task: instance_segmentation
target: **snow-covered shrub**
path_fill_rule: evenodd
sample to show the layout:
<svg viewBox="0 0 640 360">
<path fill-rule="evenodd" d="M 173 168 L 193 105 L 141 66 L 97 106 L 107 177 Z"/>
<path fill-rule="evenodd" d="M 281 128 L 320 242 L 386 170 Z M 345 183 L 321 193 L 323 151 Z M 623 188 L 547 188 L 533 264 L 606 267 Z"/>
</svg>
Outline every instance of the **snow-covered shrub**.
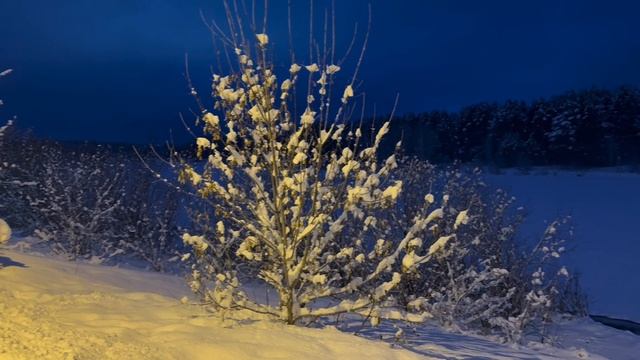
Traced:
<svg viewBox="0 0 640 360">
<path fill-rule="evenodd" d="M 459 217 L 467 208 L 470 215 L 465 214 L 466 226 L 457 230 L 451 246 L 446 248 L 418 271 L 406 277 L 397 289 L 397 296 L 408 308 L 418 303 L 432 314 L 444 326 L 462 330 L 473 330 L 498 334 L 508 341 L 518 341 L 524 334 L 533 333 L 544 336 L 545 326 L 555 314 L 570 312 L 576 315 L 585 315 L 584 299 L 574 277 L 562 266 L 561 257 L 565 250 L 563 243 L 570 234 L 568 219 L 562 219 L 551 223 L 537 246 L 529 247 L 519 233 L 519 228 L 526 215 L 523 208 L 516 208 L 515 199 L 503 190 L 491 190 L 483 182 L 479 170 L 464 170 L 456 166 L 441 169 L 415 159 L 402 158 L 398 173 L 405 185 L 405 191 L 399 198 L 399 204 L 385 221 L 389 223 L 406 223 L 416 211 L 415 192 L 441 190 L 450 196 L 443 212 Z M 443 221 L 432 232 L 450 231 L 456 227 L 456 221 Z M 422 238 L 428 244 L 433 240 Z"/>
<path fill-rule="evenodd" d="M 127 196 L 123 200 L 116 214 L 118 224 L 124 231 L 119 240 L 116 252 L 127 255 L 131 254 L 145 261 L 156 271 L 164 271 L 169 259 L 176 256 L 178 252 L 179 236 L 177 218 L 180 200 L 177 191 L 162 182 L 157 182 L 155 175 L 141 166 L 139 160 L 133 164 L 129 164 L 125 184 Z"/>
<path fill-rule="evenodd" d="M 512 266 L 508 284 L 514 293 L 510 299 L 511 306 L 505 315 L 491 319 L 491 325 L 498 327 L 507 340 L 511 342 L 521 341 L 527 335 L 536 336 L 542 341 L 546 341 L 548 325 L 552 322 L 555 315 L 562 315 L 585 316 L 587 312 L 586 303 L 583 293 L 577 286 L 577 277 L 571 274 L 563 264 L 561 259 L 566 252 L 566 240 L 572 236 L 570 218 L 566 217 L 554 221 L 549 224 L 537 244 L 530 250 L 525 249 L 515 253 L 515 260 Z"/>
<path fill-rule="evenodd" d="M 3 176 L 7 169 L 10 165 L 5 157 L 6 156 L 1 156 L 5 147 L 5 134 L 9 128 L 13 124 L 9 120 L 6 124 L 0 125 L 0 181 L 0 185 L 5 182 Z M 11 70 L 6 70 L 1 72 L 0 73 L 0 77 L 5 76 Z M 3 101 L 0 97 L 0 106 L 3 106 Z M 0 219 L 6 226 L 6 222 L 0 218 Z M 3 242 L 1 239 L 0 243 Z"/>
<path fill-rule="evenodd" d="M 23 233 L 33 232 L 47 242 L 55 252 L 67 254 L 71 258 L 96 256 L 113 261 L 132 255 L 143 260 L 156 270 L 163 270 L 166 259 L 176 256 L 176 245 L 180 245 L 175 218 L 179 200 L 176 193 L 163 184 L 159 185 L 137 156 L 124 150 L 101 145 L 79 144 L 62 144 L 52 141 L 39 139 L 13 127 L 7 130 L 11 136 L 0 141 L 0 150 L 4 159 L 12 165 L 0 170 L 0 215 Z"/>
<path fill-rule="evenodd" d="M 11 237 L 12 231 L 8 224 L 4 219 L 0 217 L 0 245 L 7 242 Z M 0 125 L 0 156 L 3 152 L 5 140 L 5 134 L 9 128 L 12 124 L 12 121 L 8 121 L 5 125 Z M 0 157 L 0 184 L 3 180 L 3 174 L 10 165 L 5 157 Z M 10 69 L 0 72 L 0 77 L 8 75 L 11 71 Z M 0 99 L 0 106 L 4 105 L 2 99 Z"/>
<path fill-rule="evenodd" d="M 27 224 L 32 217 L 32 213 L 27 200 L 24 196 L 25 188 L 29 187 L 33 184 L 25 180 L 26 171 L 18 167 L 18 163 L 29 161 L 30 156 L 22 146 L 23 135 L 17 133 L 13 120 L 9 120 L 5 123 L 0 121 L 0 217 L 14 226 L 19 226 Z M 13 71 L 9 69 L 0 72 L 0 78 L 10 74 Z M 4 105 L 3 101 L 0 97 L 0 108 Z"/>
<path fill-rule="evenodd" d="M 489 234 L 487 227 L 497 224 L 479 220 L 486 216 L 476 175 L 468 176 L 454 166 L 443 170 L 415 158 L 402 158 L 398 174 L 407 185 L 406 191 L 399 199 L 400 204 L 386 221 L 390 224 L 407 222 L 414 216 L 417 204 L 414 194 L 421 191 L 441 191 L 447 194 L 447 201 L 443 209 L 444 213 L 449 215 L 420 239 L 427 244 L 431 244 L 440 233 L 456 231 L 457 235 L 452 241 L 452 246 L 444 248 L 430 263 L 405 278 L 404 282 L 399 286 L 397 296 L 406 306 L 410 307 L 418 305 L 429 310 L 440 323 L 449 327 L 477 327 L 478 323 L 483 321 L 483 317 L 499 311 L 506 306 L 505 295 L 496 290 L 501 287 L 507 271 L 496 264 L 496 260 L 500 255 L 500 250 L 493 248 L 498 239 L 491 238 L 481 245 Z M 504 240 L 508 235 L 506 230 L 515 225 L 515 221 L 510 219 L 513 223 L 504 224 L 501 235 Z M 501 208 L 494 208 L 498 213 Z M 498 219 L 503 220 L 501 215 Z"/>
<path fill-rule="evenodd" d="M 19 129 L 12 125 L 5 129 L 4 134 L 0 139 L 0 195 L 0 216 L 10 223 L 18 231 L 27 233 L 33 230 L 37 222 L 38 215 L 36 209 L 31 206 L 32 200 L 38 198 L 37 177 L 40 172 L 39 157 L 40 150 L 44 147 L 44 142 L 36 139 L 27 132 Z"/>
<path fill-rule="evenodd" d="M 37 184 L 37 194 L 30 199 L 32 208 L 37 212 L 39 221 L 36 233 L 44 240 L 48 241 L 54 251 L 65 254 L 71 258 L 98 256 L 103 256 L 115 251 L 114 245 L 123 231 L 116 215 L 125 195 L 123 184 L 124 168 L 118 158 L 111 155 L 110 150 L 99 145 L 95 147 L 81 145 L 74 149 L 66 148 L 60 144 L 50 143 L 42 147 L 37 155 L 40 160 L 34 178 Z"/>
<path fill-rule="evenodd" d="M 244 42 L 235 52 L 240 72 L 224 76 L 214 74 L 212 86 L 214 104 L 209 108 L 203 107 L 198 120 L 206 134 L 196 140 L 198 156 L 206 160 L 202 169 L 185 164 L 180 179 L 195 188 L 200 196 L 215 206 L 216 234 L 187 233 L 183 235 L 184 242 L 192 247 L 195 259 L 190 283 L 193 290 L 202 296 L 204 302 L 220 310 L 245 309 L 273 316 L 289 324 L 299 323 L 303 320 L 348 313 L 359 314 L 376 324 L 382 319 L 422 321 L 427 314 L 406 312 L 394 307 L 393 291 L 407 274 L 430 260 L 455 237 L 455 231 L 442 231 L 431 246 L 423 246 L 419 240 L 424 232 L 445 216 L 446 197 L 440 201 L 430 194 L 422 197 L 419 211 L 401 230 L 400 239 L 380 238 L 368 243 L 377 216 L 394 207 L 404 184 L 392 176 L 397 164 L 394 154 L 380 162 L 377 155 L 380 143 L 389 130 L 389 122 L 384 123 L 363 146 L 366 131 L 347 123 L 355 93 L 354 78 L 341 89 L 334 88 L 336 74 L 342 69 L 338 65 L 321 61 L 304 66 L 292 63 L 287 79 L 278 80 L 268 54 L 268 35 L 258 33 L 255 49 Z M 278 293 L 278 301 L 274 304 L 254 296 L 243 284 L 236 268 L 226 269 L 219 267 L 221 253 L 230 254 L 236 264 L 251 264 L 264 284 Z M 295 114 L 294 89 L 306 77 L 307 91 L 303 114 Z M 341 97 L 336 107 L 331 96 L 337 89 Z"/>
<path fill-rule="evenodd" d="M 12 122 L 10 121 L 3 125 L 0 125 L 0 141 L 2 141 L 2 139 L 6 130 L 8 129 L 8 127 L 12 125 Z M 5 76 L 11 73 L 13 71 L 10 69 L 6 69 L 8 70 L 1 71 L 0 74 L 0 78 Z M 4 104 L 3 100 L 0 97 L 0 106 L 3 106 Z"/>
<path fill-rule="evenodd" d="M 11 165 L 8 160 L 3 150 L 7 150 L 5 134 L 12 124 L 12 122 L 9 122 L 5 125 L 0 126 L 0 154 L 4 154 L 0 159 L 0 187 L 4 187 L 5 183 L 7 182 L 6 178 L 6 172 L 10 169 Z M 3 199 L 0 203 L 6 203 Z M 7 191 L 2 191 L 3 195 Z"/>
</svg>

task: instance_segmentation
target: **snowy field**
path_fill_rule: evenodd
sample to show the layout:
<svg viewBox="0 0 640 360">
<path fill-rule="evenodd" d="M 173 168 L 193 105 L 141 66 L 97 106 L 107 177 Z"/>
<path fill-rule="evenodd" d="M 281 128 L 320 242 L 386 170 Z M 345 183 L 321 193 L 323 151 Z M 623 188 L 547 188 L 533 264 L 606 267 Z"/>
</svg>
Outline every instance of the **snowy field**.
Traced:
<svg viewBox="0 0 640 360">
<path fill-rule="evenodd" d="M 640 351 L 640 343 L 637 336 L 600 325 L 589 320 L 562 323 L 553 329 L 558 348 L 533 344 L 528 347 L 502 345 L 484 338 L 452 334 L 430 324 L 407 332 L 401 344 L 392 342 L 395 329 L 386 328 L 366 329 L 356 336 L 329 326 L 321 329 L 295 327 L 253 318 L 220 319 L 203 312 L 199 307 L 181 303 L 180 299 L 189 292 L 180 277 L 96 265 L 76 263 L 20 253 L 13 250 L 2 250 L 0 260 L 5 266 L 0 272 L 0 360 L 33 359 L 259 359 L 545 359 L 633 359 Z"/>
<path fill-rule="evenodd" d="M 575 240 L 568 246 L 574 250 L 566 259 L 581 275 L 581 282 L 589 295 L 590 313 L 640 322 L 640 279 L 636 275 L 639 267 L 640 255 L 640 174 L 605 171 L 574 172 L 570 171 L 535 170 L 526 175 L 510 172 L 502 174 L 487 174 L 488 184 L 501 187 L 516 196 L 519 203 L 527 208 L 529 215 L 524 226 L 524 232 L 533 239 L 540 235 L 546 223 L 558 216 L 571 215 L 575 229 Z"/>
</svg>

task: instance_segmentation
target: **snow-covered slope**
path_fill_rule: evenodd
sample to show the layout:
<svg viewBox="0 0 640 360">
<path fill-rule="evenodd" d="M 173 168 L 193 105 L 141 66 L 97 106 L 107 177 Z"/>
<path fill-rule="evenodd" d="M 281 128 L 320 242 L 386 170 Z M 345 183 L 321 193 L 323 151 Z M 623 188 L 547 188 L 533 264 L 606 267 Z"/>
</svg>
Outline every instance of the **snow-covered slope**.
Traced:
<svg viewBox="0 0 640 360">
<path fill-rule="evenodd" d="M 637 275 L 640 256 L 640 174 L 630 173 L 618 173 L 611 171 L 591 171 L 584 173 L 565 171 L 538 170 L 526 175 L 509 172 L 498 175 L 487 175 L 488 184 L 502 187 L 518 198 L 518 202 L 527 208 L 529 215 L 524 226 L 524 232 L 531 236 L 540 236 L 546 223 L 559 216 L 571 215 L 575 229 L 575 240 L 569 247 L 574 249 L 568 258 L 570 265 L 580 272 L 582 283 L 588 293 L 591 313 L 632 320 L 640 323 L 640 279 Z"/>
<path fill-rule="evenodd" d="M 181 304 L 177 298 L 187 293 L 180 279 L 156 274 L 82 264 L 64 262 L 4 251 L 3 262 L 11 265 L 0 270 L 0 359 L 238 359 L 340 359 L 417 359 L 418 355 L 405 350 L 393 349 L 387 344 L 368 340 L 340 332 L 334 329 L 306 329 L 265 321 L 223 321 L 202 312 L 196 307 Z"/>
<path fill-rule="evenodd" d="M 316 329 L 294 327 L 259 319 L 221 319 L 201 311 L 199 307 L 181 304 L 178 299 L 188 293 L 182 279 L 172 276 L 86 264 L 73 263 L 4 250 L 0 255 L 0 262 L 6 266 L 0 270 L 0 359 L 141 359 L 365 359 L 463 359 L 470 358 L 505 359 L 518 358 L 541 359 L 600 358 L 631 359 L 640 351 L 639 337 L 584 320 L 578 323 L 568 323 L 557 328 L 561 349 L 546 346 L 520 347 L 502 345 L 484 338 L 450 333 L 431 325 L 406 334 L 403 344 L 396 346 L 375 339 L 393 337 L 394 329 L 365 329 L 359 337 L 332 328 Z"/>
</svg>

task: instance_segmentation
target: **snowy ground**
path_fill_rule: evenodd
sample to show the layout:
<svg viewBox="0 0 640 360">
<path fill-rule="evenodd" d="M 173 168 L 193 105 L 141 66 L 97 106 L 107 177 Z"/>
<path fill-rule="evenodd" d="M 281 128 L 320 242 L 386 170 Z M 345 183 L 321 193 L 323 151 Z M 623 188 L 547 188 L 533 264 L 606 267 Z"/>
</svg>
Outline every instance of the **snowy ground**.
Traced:
<svg viewBox="0 0 640 360">
<path fill-rule="evenodd" d="M 188 293 L 181 278 L 85 264 L 70 263 L 5 251 L 4 256 L 10 258 L 13 265 L 0 270 L 0 359 L 258 359 L 282 359 L 289 358 L 312 359 L 340 358 L 359 359 L 385 358 L 392 359 L 415 359 L 419 356 L 404 350 L 392 349 L 386 344 L 359 338 L 330 329 L 306 329 L 286 326 L 266 321 L 223 321 L 202 312 L 197 307 L 181 304 L 178 298 Z"/>
<path fill-rule="evenodd" d="M 239 359 L 418 359 L 422 358 L 445 359 L 559 359 L 586 358 L 633 359 L 640 351 L 639 337 L 585 320 L 563 324 L 556 328 L 558 349 L 547 346 L 515 347 L 502 345 L 484 338 L 452 334 L 433 326 L 425 326 L 408 333 L 403 344 L 393 346 L 388 339 L 393 337 L 394 329 L 365 329 L 359 337 L 332 328 L 314 329 L 287 326 L 263 320 L 219 319 L 203 312 L 196 306 L 181 304 L 178 299 L 188 293 L 182 279 L 173 276 L 94 265 L 73 263 L 6 250 L 0 253 L 0 262 L 6 265 L 0 271 L 0 359 Z"/>
<path fill-rule="evenodd" d="M 532 237 L 540 235 L 546 223 L 558 216 L 571 215 L 575 229 L 575 239 L 572 253 L 568 258 L 569 263 L 581 274 L 582 283 L 589 297 L 591 313 L 640 322 L 640 279 L 637 275 L 639 267 L 640 253 L 640 174 L 603 171 L 574 172 L 570 171 L 534 170 L 531 174 L 523 175 L 512 171 L 497 175 L 487 175 L 488 184 L 501 187 L 509 191 L 518 198 L 518 203 L 525 206 L 530 214 L 524 226 L 524 231 Z"/>
</svg>

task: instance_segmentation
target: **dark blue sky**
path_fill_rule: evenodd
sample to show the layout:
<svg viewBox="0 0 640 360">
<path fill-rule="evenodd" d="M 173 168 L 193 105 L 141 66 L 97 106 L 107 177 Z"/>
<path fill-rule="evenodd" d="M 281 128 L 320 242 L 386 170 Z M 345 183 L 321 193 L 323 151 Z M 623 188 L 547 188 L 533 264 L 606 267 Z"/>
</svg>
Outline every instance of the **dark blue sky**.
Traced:
<svg viewBox="0 0 640 360">
<path fill-rule="evenodd" d="M 450 0 L 428 1 L 371 0 L 373 8 L 373 25 L 369 48 L 361 75 L 369 103 L 376 102 L 379 114 L 390 110 L 396 92 L 400 93 L 400 113 L 445 109 L 454 110 L 462 106 L 481 101 L 499 101 L 509 98 L 528 100 L 590 86 L 613 87 L 622 84 L 640 85 L 640 1 L 540 0 L 535 1 L 491 0 Z M 0 0 L 0 68 L 12 67 L 15 73 L 0 82 L 0 91 L 11 114 L 17 114 L 20 126 L 33 128 L 37 134 L 62 139 L 83 139 L 141 143 L 156 142 L 167 138 L 172 128 L 179 140 L 185 137 L 178 115 L 193 106 L 183 77 L 185 53 L 189 53 L 194 76 L 206 94 L 209 65 L 213 63 L 209 34 L 199 17 L 199 9 L 222 22 L 220 0 L 118 0 L 106 1 L 84 0 Z M 353 23 L 359 21 L 361 30 L 366 26 L 367 2 L 337 0 L 337 25 L 343 41 L 348 42 Z M 286 0 L 272 0 L 270 9 L 274 43 L 286 47 L 286 37 L 278 39 L 286 19 Z M 295 42 L 304 56 L 308 1 L 294 0 L 294 28 L 300 29 Z M 326 0 L 315 0 L 319 10 L 331 3 Z"/>
</svg>

